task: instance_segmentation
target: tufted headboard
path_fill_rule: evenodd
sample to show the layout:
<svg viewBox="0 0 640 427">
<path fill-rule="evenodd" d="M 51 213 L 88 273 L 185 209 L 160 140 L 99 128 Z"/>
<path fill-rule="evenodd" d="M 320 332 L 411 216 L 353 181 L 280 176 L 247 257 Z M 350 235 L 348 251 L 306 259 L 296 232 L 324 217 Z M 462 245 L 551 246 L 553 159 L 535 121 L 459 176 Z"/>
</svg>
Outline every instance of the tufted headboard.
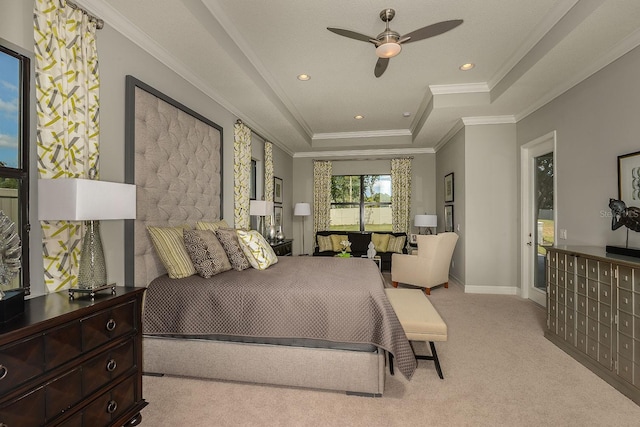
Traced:
<svg viewBox="0 0 640 427">
<path fill-rule="evenodd" d="M 146 286 L 150 281 L 167 272 L 154 251 L 146 226 L 170 226 L 193 225 L 198 221 L 214 221 L 220 219 L 222 210 L 222 127 L 131 76 L 126 76 L 125 168 L 125 183 L 136 183 L 137 199 L 136 219 L 125 221 L 125 281 L 127 286 Z"/>
</svg>

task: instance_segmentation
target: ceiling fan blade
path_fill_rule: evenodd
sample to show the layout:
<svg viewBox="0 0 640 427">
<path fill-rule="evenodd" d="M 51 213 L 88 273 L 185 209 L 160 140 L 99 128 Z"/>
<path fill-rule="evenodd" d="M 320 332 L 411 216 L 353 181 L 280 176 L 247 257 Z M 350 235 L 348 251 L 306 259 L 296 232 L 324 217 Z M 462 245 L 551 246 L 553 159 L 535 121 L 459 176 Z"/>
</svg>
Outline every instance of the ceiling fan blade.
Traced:
<svg viewBox="0 0 640 427">
<path fill-rule="evenodd" d="M 451 20 L 439 22 L 419 29 L 409 33 L 402 36 L 401 39 L 410 38 L 407 40 L 403 43 L 409 43 L 421 40 L 439 35 L 451 30 L 456 27 L 462 24 L 463 20 L 457 19 L 459 20 Z"/>
<path fill-rule="evenodd" d="M 374 74 L 377 78 L 381 76 L 385 71 L 389 63 L 389 58 L 379 58 L 375 66 L 374 70 Z"/>
<path fill-rule="evenodd" d="M 371 42 L 375 41 L 375 37 L 371 37 L 366 35 L 349 30 L 331 27 L 327 27 L 328 30 L 336 34 L 346 37 L 358 40 L 367 42 Z"/>
</svg>

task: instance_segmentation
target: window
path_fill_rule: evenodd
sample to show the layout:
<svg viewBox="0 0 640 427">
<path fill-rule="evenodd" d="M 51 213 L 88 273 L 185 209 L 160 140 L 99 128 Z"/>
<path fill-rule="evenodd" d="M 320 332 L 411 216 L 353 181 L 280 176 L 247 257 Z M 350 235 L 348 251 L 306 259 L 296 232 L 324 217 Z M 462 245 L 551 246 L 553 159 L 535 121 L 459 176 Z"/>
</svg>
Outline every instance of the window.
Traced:
<svg viewBox="0 0 640 427">
<path fill-rule="evenodd" d="M 391 200 L 391 175 L 341 175 L 332 177 L 331 191 L 332 195 L 331 212 L 331 221 L 330 230 L 341 231 L 392 231 Z"/>
<path fill-rule="evenodd" d="M 22 244 L 21 260 L 22 266 L 20 274 L 4 287 L 8 289 L 24 287 L 29 294 L 29 254 L 28 191 L 29 187 L 28 178 L 29 102 L 30 68 L 30 59 L 7 46 L 10 45 L 0 38 L 0 210 L 14 223 Z"/>
<path fill-rule="evenodd" d="M 251 159 L 250 168 L 250 200 L 256 200 L 257 188 L 257 184 L 256 180 L 257 176 L 257 163 L 255 159 Z"/>
</svg>

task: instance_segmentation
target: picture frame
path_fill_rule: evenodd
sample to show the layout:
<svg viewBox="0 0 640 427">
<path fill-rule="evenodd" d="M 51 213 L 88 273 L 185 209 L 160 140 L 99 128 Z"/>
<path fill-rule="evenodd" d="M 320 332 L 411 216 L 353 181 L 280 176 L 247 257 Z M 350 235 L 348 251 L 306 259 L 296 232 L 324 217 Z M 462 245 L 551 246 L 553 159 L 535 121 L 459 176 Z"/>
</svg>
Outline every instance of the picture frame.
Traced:
<svg viewBox="0 0 640 427">
<path fill-rule="evenodd" d="M 454 230 L 454 206 L 452 205 L 445 205 L 444 210 L 444 216 L 445 232 L 453 232 Z"/>
<path fill-rule="evenodd" d="M 640 151 L 630 153 L 618 156 L 617 160 L 618 172 L 618 199 L 623 201 L 629 207 L 640 207 Z"/>
<path fill-rule="evenodd" d="M 454 200 L 454 174 L 453 172 L 446 175 L 445 174 L 444 181 L 444 202 L 453 202 Z"/>
<path fill-rule="evenodd" d="M 283 203 L 283 182 L 282 178 L 276 177 L 274 175 L 274 192 L 273 199 L 274 203 L 279 203 L 279 204 Z"/>
<path fill-rule="evenodd" d="M 284 225 L 282 224 L 283 207 L 281 206 L 275 206 L 274 209 L 274 225 L 277 227 Z"/>
<path fill-rule="evenodd" d="M 409 244 L 414 245 L 418 244 L 417 243 L 417 234 L 415 234 L 411 233 L 410 235 L 409 233 Z"/>
</svg>

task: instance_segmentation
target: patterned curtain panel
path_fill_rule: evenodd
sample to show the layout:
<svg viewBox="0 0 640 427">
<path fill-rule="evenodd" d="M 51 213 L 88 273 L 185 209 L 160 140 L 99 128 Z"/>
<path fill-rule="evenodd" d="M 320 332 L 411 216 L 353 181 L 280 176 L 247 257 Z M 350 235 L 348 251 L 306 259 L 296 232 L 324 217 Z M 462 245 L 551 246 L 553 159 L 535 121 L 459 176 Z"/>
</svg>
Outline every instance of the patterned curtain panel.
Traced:
<svg viewBox="0 0 640 427">
<path fill-rule="evenodd" d="M 314 201 L 313 205 L 314 213 L 314 232 L 328 230 L 330 225 L 331 191 L 332 167 L 331 161 L 314 161 Z"/>
<path fill-rule="evenodd" d="M 250 230 L 250 191 L 251 157 L 251 130 L 239 120 L 234 126 L 234 220 L 235 228 L 246 230 Z"/>
<path fill-rule="evenodd" d="M 411 185 L 411 158 L 401 158 L 397 159 L 392 159 L 391 164 L 392 198 L 392 222 L 393 232 L 409 232 L 410 228 Z"/>
<path fill-rule="evenodd" d="M 274 183 L 273 160 L 273 148 L 272 143 L 266 141 L 264 145 L 264 193 L 266 201 L 274 201 Z M 274 216 L 270 216 L 265 218 L 267 226 L 273 225 Z"/>
<path fill-rule="evenodd" d="M 36 0 L 34 6 L 34 32 L 37 127 L 36 135 L 39 177 L 47 179 L 64 178 L 86 178 L 90 169 L 98 170 L 99 135 L 99 85 L 98 58 L 96 46 L 96 24 L 80 11 L 68 7 L 65 0 Z M 49 293 L 77 285 L 82 229 L 82 222 L 44 221 L 41 223 L 43 234 L 43 258 L 45 274 L 45 284 Z"/>
</svg>

